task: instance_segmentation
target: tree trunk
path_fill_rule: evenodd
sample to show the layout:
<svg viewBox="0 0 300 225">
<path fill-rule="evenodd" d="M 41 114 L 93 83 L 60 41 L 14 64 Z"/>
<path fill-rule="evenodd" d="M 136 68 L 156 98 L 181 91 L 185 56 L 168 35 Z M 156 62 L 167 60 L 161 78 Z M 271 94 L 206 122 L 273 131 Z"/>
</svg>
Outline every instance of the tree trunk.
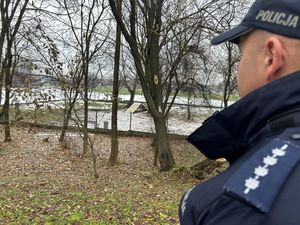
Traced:
<svg viewBox="0 0 300 225">
<path fill-rule="evenodd" d="M 1 21 L 1 25 L 2 29 L 0 31 L 0 60 L 2 59 L 3 51 L 4 50 L 3 47 L 5 43 L 5 34 L 9 32 L 9 25 L 5 17 L 6 11 L 4 7 L 4 1 L 1 1 L 0 6 Z M 2 65 L 0 61 L 0 71 L 1 69 L 0 78 L 0 104 L 1 106 L 2 97 L 2 93 L 3 83 L 5 75 L 4 68 L 2 68 Z"/>
<path fill-rule="evenodd" d="M 9 117 L 10 119 L 9 110 L 10 99 L 11 81 L 10 83 L 11 78 L 10 69 L 11 63 L 7 63 L 9 64 L 5 69 L 4 67 L 5 85 L 5 99 L 3 108 L 4 124 L 5 133 L 5 137 L 4 141 L 6 142 L 10 142 L 11 140 L 10 128 L 10 124 Z"/>
<path fill-rule="evenodd" d="M 113 86 L 112 111 L 111 124 L 112 128 L 111 139 L 111 149 L 109 161 L 110 165 L 114 165 L 117 163 L 118 155 L 118 120 L 118 114 L 117 116 L 118 110 L 118 105 L 119 83 L 119 72 L 120 58 L 121 36 L 121 32 L 120 27 L 117 23 L 116 44 L 115 48 L 114 65 Z M 122 0 L 118 0 L 118 4 L 117 6 L 120 14 L 121 14 L 122 8 L 121 9 L 122 4 Z"/>
<path fill-rule="evenodd" d="M 83 139 L 83 154 L 84 156 L 87 152 L 88 148 L 88 130 L 87 132 L 88 126 L 88 65 L 86 65 L 84 77 L 84 119 L 83 134 L 84 132 Z M 86 61 L 85 63 L 87 63 Z"/>
<path fill-rule="evenodd" d="M 65 138 L 65 134 L 68 128 L 70 119 L 72 114 L 72 111 L 74 107 L 77 100 L 78 95 L 79 93 L 76 88 L 76 92 L 75 95 L 73 99 L 69 105 L 67 109 L 68 110 L 65 110 L 64 120 L 63 123 L 62 130 L 59 140 L 59 142 L 63 143 L 61 142 L 63 142 Z M 70 92 L 70 98 L 72 98 L 72 94 Z"/>
<path fill-rule="evenodd" d="M 137 77 L 134 82 L 133 88 L 131 89 L 132 88 L 128 85 L 126 85 L 126 87 L 130 94 L 130 98 L 128 103 L 127 104 L 125 108 L 129 108 L 134 102 L 135 92 L 136 94 L 137 82 Z"/>
<path fill-rule="evenodd" d="M 232 48 L 231 44 L 228 44 L 227 47 L 228 53 L 227 60 L 228 58 L 227 63 L 226 80 L 225 79 L 224 94 L 223 98 L 224 104 L 224 108 L 228 107 L 228 103 L 230 96 L 231 92 L 230 91 L 232 84 L 231 82 L 233 74 L 232 73 Z"/>
<path fill-rule="evenodd" d="M 10 116 L 9 112 L 10 102 L 10 96 L 12 80 L 12 63 L 13 59 L 12 50 L 12 44 L 10 45 L 8 45 L 7 52 L 4 60 L 3 67 L 4 71 L 4 75 L 5 81 L 4 80 L 5 86 L 5 99 L 3 109 L 4 123 L 5 133 L 5 137 L 4 141 L 6 142 L 10 142 L 11 141 L 10 126 Z"/>
<path fill-rule="evenodd" d="M 190 105 L 191 95 L 191 91 L 189 88 L 188 93 L 188 101 L 187 112 L 188 114 L 187 119 L 190 120 L 191 118 L 191 112 L 190 107 L 191 109 Z"/>
<path fill-rule="evenodd" d="M 70 118 L 71 118 L 72 107 L 70 105 L 67 110 L 65 111 L 67 111 L 64 116 L 65 117 L 63 123 L 61 134 L 59 140 L 60 143 L 63 143 L 64 141 L 66 132 L 68 128 Z"/>
<path fill-rule="evenodd" d="M 9 111 L 9 101 L 10 89 L 9 91 L 6 87 L 5 92 L 5 100 L 3 108 L 4 121 L 5 133 L 5 137 L 4 142 L 10 142 L 11 140 L 10 130 Z"/>
<path fill-rule="evenodd" d="M 3 87 L 3 79 L 4 81 L 3 73 L 0 73 L 0 106 L 2 101 L 3 95 L 2 91 Z"/>
<path fill-rule="evenodd" d="M 167 131 L 167 127 L 165 123 L 166 120 L 162 114 L 159 115 L 155 117 L 153 117 L 155 125 L 156 133 L 156 138 L 155 136 L 157 150 L 156 148 L 156 150 L 160 165 L 160 170 L 163 171 L 167 171 L 171 169 L 175 164 L 174 158 L 170 148 L 169 139 Z"/>
</svg>

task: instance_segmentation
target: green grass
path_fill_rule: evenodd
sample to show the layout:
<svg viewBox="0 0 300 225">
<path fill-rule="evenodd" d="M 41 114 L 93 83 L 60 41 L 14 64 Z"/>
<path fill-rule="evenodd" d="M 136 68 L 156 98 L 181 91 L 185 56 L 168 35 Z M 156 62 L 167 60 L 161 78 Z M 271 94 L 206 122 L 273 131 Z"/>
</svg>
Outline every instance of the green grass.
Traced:
<svg viewBox="0 0 300 225">
<path fill-rule="evenodd" d="M 62 122 L 63 120 L 63 109 L 46 109 L 42 108 L 35 111 L 33 109 L 21 110 L 19 115 L 16 118 L 16 114 L 14 109 L 11 109 L 11 115 L 16 119 L 21 118 L 22 116 L 22 121 L 34 121 L 38 123 L 43 123 L 47 124 L 49 121 L 54 122 Z"/>
<path fill-rule="evenodd" d="M 36 178 L 30 177 L 18 179 L 8 184 L 15 186 L 13 190 L 5 187 L 1 181 L 0 208 L 0 218 L 8 224 L 53 224 L 57 225 L 78 224 L 105 224 L 109 225 L 132 224 L 174 224 L 178 223 L 177 215 L 179 199 L 182 193 L 177 190 L 180 185 L 177 181 L 170 179 L 167 184 L 161 180 L 154 180 L 148 183 L 143 182 L 141 183 L 133 181 L 135 185 L 132 189 L 124 190 L 127 188 L 110 188 L 104 190 L 99 186 L 99 191 L 91 190 L 80 190 L 72 188 L 67 188 L 65 183 L 52 180 L 50 186 L 45 186 L 39 187 L 36 182 L 30 183 Z M 68 189 L 65 191 L 56 193 L 51 190 L 54 186 L 60 186 Z M 16 183 L 23 184 L 18 186 Z M 158 175 L 162 178 L 164 176 Z"/>
</svg>

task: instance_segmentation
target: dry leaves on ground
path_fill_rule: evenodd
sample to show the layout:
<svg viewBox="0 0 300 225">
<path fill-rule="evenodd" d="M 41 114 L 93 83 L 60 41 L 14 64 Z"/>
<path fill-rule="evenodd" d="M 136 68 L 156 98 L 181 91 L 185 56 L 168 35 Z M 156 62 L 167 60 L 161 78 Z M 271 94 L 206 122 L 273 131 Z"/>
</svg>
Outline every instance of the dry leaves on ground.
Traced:
<svg viewBox="0 0 300 225">
<path fill-rule="evenodd" d="M 177 163 L 177 167 L 173 171 L 161 173 L 153 165 L 153 151 L 151 145 L 152 140 L 148 138 L 134 137 L 119 137 L 119 165 L 112 167 L 107 166 L 107 161 L 110 151 L 110 136 L 98 134 L 91 134 L 96 152 L 97 160 L 97 168 L 100 178 L 94 180 L 91 157 L 80 157 L 82 142 L 80 136 L 75 133 L 69 133 L 64 147 L 58 141 L 59 131 L 34 128 L 28 133 L 29 127 L 12 127 L 12 143 L 1 143 L 0 150 L 0 157 L 1 161 L 0 168 L 0 224 L 136 224 L 178 224 L 177 213 L 178 203 L 183 192 L 198 182 L 187 173 L 180 173 L 177 168 L 189 167 L 203 160 L 203 156 L 190 145 L 183 140 L 171 140 L 171 147 Z"/>
</svg>

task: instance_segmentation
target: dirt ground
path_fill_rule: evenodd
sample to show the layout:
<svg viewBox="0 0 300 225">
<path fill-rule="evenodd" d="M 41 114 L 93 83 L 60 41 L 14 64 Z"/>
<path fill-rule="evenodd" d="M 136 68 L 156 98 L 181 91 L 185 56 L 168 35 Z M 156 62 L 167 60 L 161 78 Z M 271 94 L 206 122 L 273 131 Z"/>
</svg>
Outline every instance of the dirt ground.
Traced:
<svg viewBox="0 0 300 225">
<path fill-rule="evenodd" d="M 8 143 L 0 142 L 0 224 L 122 224 L 131 224 L 135 225 L 148 224 L 178 224 L 177 212 L 178 208 L 178 203 L 183 192 L 199 182 L 185 169 L 205 159 L 198 151 L 184 140 L 171 140 L 171 146 L 176 162 L 176 166 L 172 171 L 160 173 L 157 168 L 153 166 L 153 151 L 151 145 L 151 139 L 138 137 L 119 137 L 119 165 L 112 167 L 107 165 L 110 149 L 110 136 L 92 133 L 92 138 L 95 142 L 95 147 L 97 158 L 97 171 L 99 175 L 98 179 L 94 179 L 91 157 L 80 157 L 82 142 L 80 136 L 75 133 L 69 133 L 64 147 L 58 141 L 59 131 L 36 128 L 29 132 L 29 127 L 13 126 L 12 131 L 12 142 Z M 3 129 L 0 128 L 0 137 L 3 141 Z"/>
</svg>

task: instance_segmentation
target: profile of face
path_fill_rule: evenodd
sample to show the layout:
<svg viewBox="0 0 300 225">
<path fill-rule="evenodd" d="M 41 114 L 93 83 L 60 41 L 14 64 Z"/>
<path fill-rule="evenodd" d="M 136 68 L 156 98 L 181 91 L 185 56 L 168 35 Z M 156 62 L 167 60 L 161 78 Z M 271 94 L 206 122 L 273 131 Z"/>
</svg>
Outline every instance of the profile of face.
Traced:
<svg viewBox="0 0 300 225">
<path fill-rule="evenodd" d="M 299 58 L 294 56 L 295 48 L 291 44 L 293 41 L 281 36 L 272 34 L 268 32 L 260 30 L 255 30 L 241 37 L 239 45 L 242 56 L 238 66 L 237 77 L 238 88 L 240 97 L 243 97 L 260 87 L 294 70 L 288 66 L 293 64 L 292 60 Z"/>
<path fill-rule="evenodd" d="M 266 81 L 262 73 L 263 72 L 262 68 L 263 60 L 263 47 L 261 44 L 261 40 L 259 40 L 259 35 L 254 31 L 244 37 L 242 37 L 239 46 L 241 54 L 241 59 L 238 66 L 237 79 L 239 95 L 243 97 L 258 88 L 264 85 Z"/>
</svg>

